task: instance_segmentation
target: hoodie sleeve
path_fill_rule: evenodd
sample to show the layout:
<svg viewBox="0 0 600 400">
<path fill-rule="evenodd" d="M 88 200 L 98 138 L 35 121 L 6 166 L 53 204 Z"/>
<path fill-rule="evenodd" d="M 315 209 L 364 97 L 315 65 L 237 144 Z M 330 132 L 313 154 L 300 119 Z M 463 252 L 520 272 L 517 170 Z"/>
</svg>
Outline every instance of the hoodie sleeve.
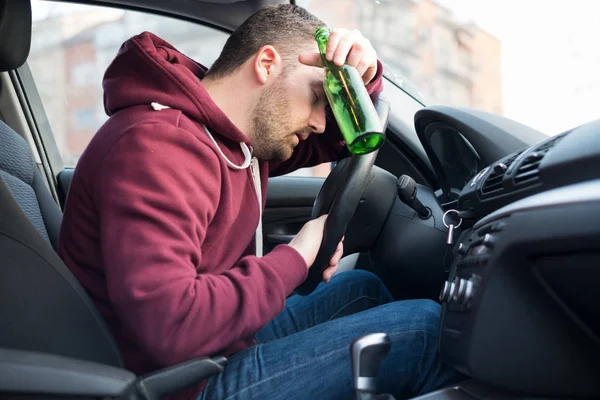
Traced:
<svg viewBox="0 0 600 400">
<path fill-rule="evenodd" d="M 211 148 L 187 131 L 162 124 L 138 125 L 123 136 L 103 161 L 102 172 L 94 185 L 94 197 L 99 213 L 101 238 L 101 252 L 110 300 L 127 334 L 161 365 L 170 365 L 195 357 L 216 354 L 240 341 L 249 339 L 282 310 L 287 296 L 307 277 L 307 267 L 305 261 L 296 250 L 286 245 L 280 246 L 262 258 L 251 256 L 244 257 L 232 268 L 220 274 L 195 269 L 202 264 L 202 245 L 210 222 L 214 216 L 220 199 L 220 166 L 218 158 Z"/>
<path fill-rule="evenodd" d="M 300 168 L 311 167 L 326 162 L 338 161 L 350 154 L 345 145 L 336 121 L 329 106 L 326 107 L 326 127 L 324 133 L 319 135 L 310 135 L 306 141 L 302 141 L 296 148 L 291 158 L 285 162 L 270 163 L 269 170 L 269 176 L 277 176 L 286 174 L 294 171 Z M 383 89 L 383 64 L 378 60 L 377 63 L 377 73 L 370 83 L 366 85 L 367 90 L 372 99 L 376 99 Z"/>
</svg>

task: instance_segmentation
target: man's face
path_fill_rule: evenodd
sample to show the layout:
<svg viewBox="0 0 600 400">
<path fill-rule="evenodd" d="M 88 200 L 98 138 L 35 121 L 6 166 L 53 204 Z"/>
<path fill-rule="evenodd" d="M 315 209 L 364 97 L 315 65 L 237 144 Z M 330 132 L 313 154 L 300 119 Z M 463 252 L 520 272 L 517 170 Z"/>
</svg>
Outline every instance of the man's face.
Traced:
<svg viewBox="0 0 600 400">
<path fill-rule="evenodd" d="M 274 161 L 285 161 L 291 157 L 294 149 L 301 140 L 306 140 L 311 133 L 321 134 L 325 128 L 325 115 L 326 97 L 323 90 L 324 70 L 319 68 L 298 64 L 294 66 L 285 75 L 276 77 L 272 84 L 264 90 L 255 106 L 252 118 L 254 155 L 260 159 Z"/>
</svg>

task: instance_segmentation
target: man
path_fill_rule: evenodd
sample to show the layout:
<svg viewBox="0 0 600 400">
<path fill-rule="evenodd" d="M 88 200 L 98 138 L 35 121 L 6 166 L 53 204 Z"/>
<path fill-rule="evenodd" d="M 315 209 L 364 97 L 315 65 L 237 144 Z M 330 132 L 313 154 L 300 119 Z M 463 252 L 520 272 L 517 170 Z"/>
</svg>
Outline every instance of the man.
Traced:
<svg viewBox="0 0 600 400">
<path fill-rule="evenodd" d="M 312 34 L 323 23 L 301 8 L 289 5 L 268 7 L 249 18 L 230 38 L 209 73 L 161 39 L 147 32 L 126 41 L 104 75 L 104 105 L 109 117 L 80 159 L 69 192 L 60 239 L 60 254 L 97 304 L 115 336 L 128 368 L 140 374 L 196 357 L 224 354 L 231 358 L 225 372 L 180 397 L 192 398 L 200 392 L 203 399 L 246 398 L 349 398 L 351 391 L 349 345 L 354 338 L 370 332 L 387 332 L 392 339 L 392 349 L 381 371 L 381 389 L 406 397 L 452 382 L 456 374 L 442 365 L 436 355 L 439 307 L 431 301 L 391 302 L 391 295 L 374 275 L 356 270 L 331 278 L 342 253 L 341 243 L 323 277 L 325 282 L 309 297 L 288 296 L 303 282 L 320 246 L 325 217 L 307 223 L 289 245 L 281 245 L 261 258 L 255 235 L 265 201 L 267 177 L 337 159 L 345 150 L 334 120 L 327 120 L 322 82 L 324 75 Z M 372 95 L 382 90 L 381 67 L 369 42 L 358 33 L 340 30 L 331 35 L 327 57 L 338 64 L 349 63 L 357 68 Z"/>
</svg>

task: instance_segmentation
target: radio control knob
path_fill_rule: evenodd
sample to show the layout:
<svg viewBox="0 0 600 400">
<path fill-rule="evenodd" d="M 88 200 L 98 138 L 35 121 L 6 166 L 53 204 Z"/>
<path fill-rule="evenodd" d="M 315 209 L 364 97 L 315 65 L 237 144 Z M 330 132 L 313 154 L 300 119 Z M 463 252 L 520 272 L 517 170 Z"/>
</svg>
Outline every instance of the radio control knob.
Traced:
<svg viewBox="0 0 600 400">
<path fill-rule="evenodd" d="M 482 240 L 483 245 L 489 248 L 493 248 L 494 246 L 496 241 L 494 235 L 493 237 L 490 233 L 486 233 L 484 236 L 483 241 Z"/>
<path fill-rule="evenodd" d="M 449 301 L 464 306 L 468 305 L 472 298 L 474 293 L 474 282 L 470 279 L 463 279 L 457 277 L 452 283 L 455 285 L 454 290 Z"/>
<path fill-rule="evenodd" d="M 455 281 L 456 288 L 453 294 L 453 299 L 452 297 L 453 302 L 460 304 L 462 303 L 465 294 L 466 288 L 466 281 L 467 280 L 463 279 L 456 278 Z"/>
<path fill-rule="evenodd" d="M 456 291 L 456 286 L 455 282 L 445 281 L 441 291 L 440 294 L 439 298 L 442 303 L 445 302 L 450 301 L 454 295 L 455 289 Z"/>
<path fill-rule="evenodd" d="M 465 281 L 464 293 L 462 303 L 463 304 L 468 306 L 473 297 L 474 293 L 474 283 L 472 279 L 469 279 Z"/>
</svg>

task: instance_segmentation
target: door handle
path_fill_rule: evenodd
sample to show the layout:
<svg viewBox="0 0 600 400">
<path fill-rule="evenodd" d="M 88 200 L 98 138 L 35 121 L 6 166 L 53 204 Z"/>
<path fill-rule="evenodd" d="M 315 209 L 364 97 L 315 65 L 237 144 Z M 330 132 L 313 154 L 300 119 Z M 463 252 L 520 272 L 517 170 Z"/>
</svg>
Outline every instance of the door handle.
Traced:
<svg viewBox="0 0 600 400">
<path fill-rule="evenodd" d="M 286 244 L 290 242 L 295 236 L 296 235 L 280 234 L 268 234 L 267 237 L 268 240 L 273 243 L 284 243 Z"/>
</svg>

